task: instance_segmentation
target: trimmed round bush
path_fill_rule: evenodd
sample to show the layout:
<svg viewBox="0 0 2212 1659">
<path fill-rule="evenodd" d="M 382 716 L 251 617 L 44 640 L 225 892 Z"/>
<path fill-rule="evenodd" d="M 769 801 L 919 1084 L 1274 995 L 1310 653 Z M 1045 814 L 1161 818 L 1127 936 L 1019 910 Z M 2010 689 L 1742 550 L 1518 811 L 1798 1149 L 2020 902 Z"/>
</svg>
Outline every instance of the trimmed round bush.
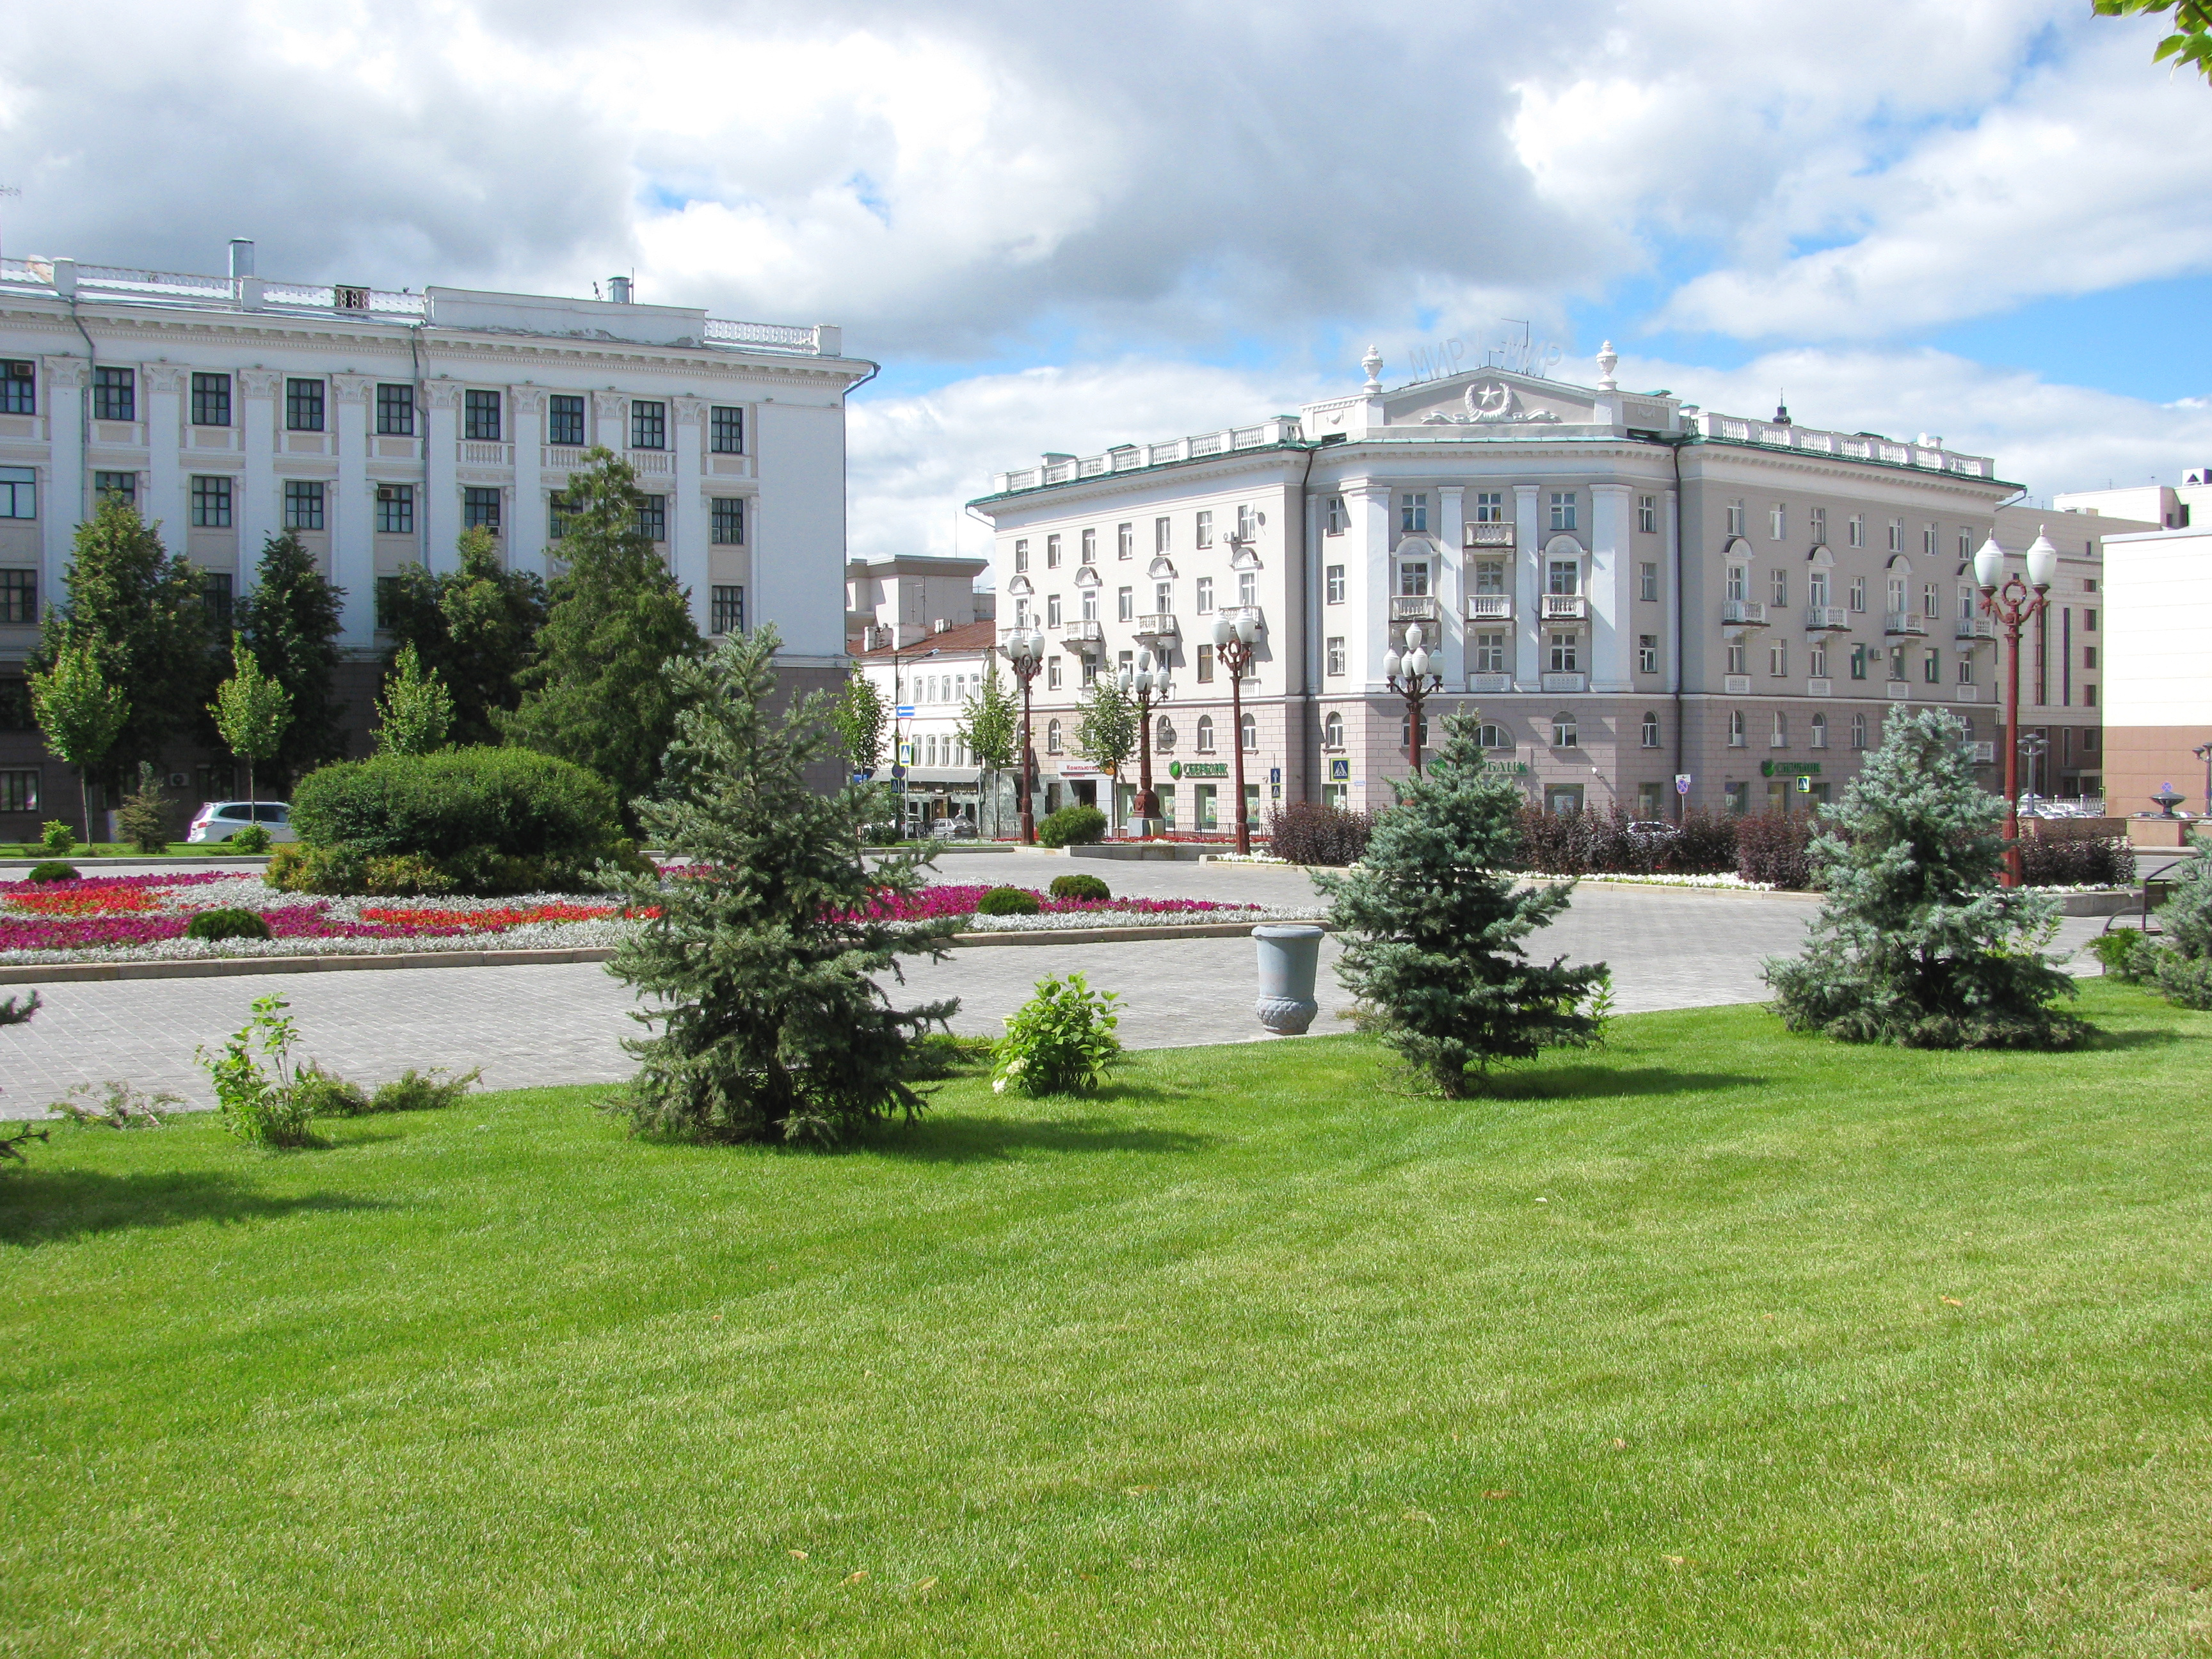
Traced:
<svg viewBox="0 0 2212 1659">
<path fill-rule="evenodd" d="M 1049 884 L 1049 895 L 1055 899 L 1085 902 L 1103 902 L 1109 900 L 1112 896 L 1108 884 L 1097 876 L 1085 873 L 1072 873 L 1055 878 Z"/>
<path fill-rule="evenodd" d="M 1033 915 L 1041 914 L 1042 905 L 1037 895 L 1025 890 L 1007 886 L 991 889 L 977 902 L 976 913 L 991 916 Z"/>
<path fill-rule="evenodd" d="M 1048 815 L 1036 825 L 1036 838 L 1039 843 L 1052 848 L 1094 843 L 1103 839 L 1108 824 L 1104 812 L 1097 807 L 1077 804 L 1064 806 Z"/>
<path fill-rule="evenodd" d="M 31 883 L 37 884 L 77 880 L 82 878 L 80 871 L 64 861 L 48 860 L 35 865 L 28 872 L 27 879 Z"/>
<path fill-rule="evenodd" d="M 194 915 L 185 929 L 187 938 L 207 941 L 219 941 L 237 939 L 270 939 L 272 936 L 269 925 L 260 915 L 240 908 L 210 909 Z"/>
<path fill-rule="evenodd" d="M 274 843 L 272 835 L 266 827 L 258 823 L 252 823 L 235 832 L 229 837 L 226 844 L 229 851 L 246 856 L 258 856 L 270 853 Z"/>
</svg>

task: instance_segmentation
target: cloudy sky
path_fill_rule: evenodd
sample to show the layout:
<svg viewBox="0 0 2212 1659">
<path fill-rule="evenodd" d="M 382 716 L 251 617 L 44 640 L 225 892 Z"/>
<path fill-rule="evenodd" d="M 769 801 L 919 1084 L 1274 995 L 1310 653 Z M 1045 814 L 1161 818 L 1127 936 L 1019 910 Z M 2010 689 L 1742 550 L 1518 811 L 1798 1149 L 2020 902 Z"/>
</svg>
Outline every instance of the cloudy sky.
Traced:
<svg viewBox="0 0 2212 1659">
<path fill-rule="evenodd" d="M 222 14 L 127 3 L 11 8 L 0 105 L 0 238 L 8 252 L 215 271 L 230 235 L 256 238 L 265 276 L 580 292 L 611 272 L 635 272 L 641 296 L 746 319 L 843 324 L 848 350 L 885 365 L 853 407 L 853 541 L 859 550 L 980 549 L 985 531 L 957 511 L 995 466 L 1223 426 L 1352 389 L 1370 340 L 1403 380 L 1419 348 L 1455 338 L 1475 350 L 1516 319 L 1563 349 L 1559 375 L 1583 379 L 1602 338 L 1616 343 L 1625 385 L 1668 387 L 1712 407 L 1763 413 L 1782 387 L 1802 422 L 1943 437 L 1987 453 L 2037 495 L 2212 466 L 2212 88 L 2150 63 L 2158 21 L 2091 19 L 2086 0 L 1696 0 L 1122 3 L 1100 10 L 975 1 L 947 9 L 825 0 L 801 8 L 644 0 L 581 8 L 560 0 L 243 1 Z"/>
</svg>

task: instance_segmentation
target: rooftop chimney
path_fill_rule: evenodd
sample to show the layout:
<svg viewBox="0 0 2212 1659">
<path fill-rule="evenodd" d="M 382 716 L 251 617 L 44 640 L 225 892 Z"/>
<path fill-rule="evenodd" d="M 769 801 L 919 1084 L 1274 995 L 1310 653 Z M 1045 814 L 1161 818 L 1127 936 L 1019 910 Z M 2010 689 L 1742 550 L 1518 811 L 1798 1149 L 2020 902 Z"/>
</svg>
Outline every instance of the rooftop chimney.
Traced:
<svg viewBox="0 0 2212 1659">
<path fill-rule="evenodd" d="M 229 274 L 233 279 L 255 276 L 255 244 L 251 239 L 232 239 L 229 243 Z"/>
<path fill-rule="evenodd" d="M 609 296 L 611 302 L 619 304 L 629 304 L 632 302 L 632 279 L 623 276 L 614 276 L 608 280 Z"/>
</svg>

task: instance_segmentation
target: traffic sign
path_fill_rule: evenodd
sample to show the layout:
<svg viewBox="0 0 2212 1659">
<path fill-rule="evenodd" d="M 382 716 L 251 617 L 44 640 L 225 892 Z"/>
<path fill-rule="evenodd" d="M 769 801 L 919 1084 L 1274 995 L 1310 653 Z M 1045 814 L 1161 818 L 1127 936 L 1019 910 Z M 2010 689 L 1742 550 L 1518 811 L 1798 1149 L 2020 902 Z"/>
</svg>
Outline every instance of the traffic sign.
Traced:
<svg viewBox="0 0 2212 1659">
<path fill-rule="evenodd" d="M 864 783 L 871 780 L 874 775 L 872 769 L 859 769 L 851 774 L 851 781 L 855 783 Z"/>
<path fill-rule="evenodd" d="M 897 760 L 902 766 L 914 764 L 915 744 L 910 741 L 902 741 L 897 744 Z"/>
<path fill-rule="evenodd" d="M 896 705 L 895 711 L 895 717 L 901 720 L 912 719 L 915 717 L 915 706 L 908 704 Z"/>
<path fill-rule="evenodd" d="M 1270 768 L 1270 783 L 1275 785 L 1279 785 L 1282 781 L 1282 769 L 1279 767 Z"/>
<path fill-rule="evenodd" d="M 1692 775 L 1675 775 L 1674 784 L 1678 795 L 1686 796 L 1689 793 L 1692 781 Z"/>
</svg>

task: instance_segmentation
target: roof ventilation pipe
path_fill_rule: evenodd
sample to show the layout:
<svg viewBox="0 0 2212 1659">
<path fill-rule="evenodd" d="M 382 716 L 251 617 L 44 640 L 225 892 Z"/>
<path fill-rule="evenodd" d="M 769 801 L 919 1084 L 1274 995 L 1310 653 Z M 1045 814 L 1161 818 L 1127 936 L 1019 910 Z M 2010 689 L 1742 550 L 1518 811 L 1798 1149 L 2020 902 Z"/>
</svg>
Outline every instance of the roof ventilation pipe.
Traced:
<svg viewBox="0 0 2212 1659">
<path fill-rule="evenodd" d="M 608 284 L 610 302 L 626 305 L 632 302 L 633 292 L 632 278 L 623 276 L 611 276 Z"/>
</svg>

